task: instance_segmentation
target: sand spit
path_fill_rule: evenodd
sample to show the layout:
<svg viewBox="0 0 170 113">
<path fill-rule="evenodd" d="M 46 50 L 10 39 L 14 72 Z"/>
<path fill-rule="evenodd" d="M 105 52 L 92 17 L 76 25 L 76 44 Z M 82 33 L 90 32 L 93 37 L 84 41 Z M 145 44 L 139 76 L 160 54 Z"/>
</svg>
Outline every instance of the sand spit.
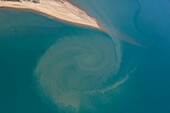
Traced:
<svg viewBox="0 0 170 113">
<path fill-rule="evenodd" d="M 45 14 L 54 18 L 59 19 L 63 21 L 74 23 L 80 25 L 91 27 L 98 29 L 102 29 L 95 18 L 89 16 L 88 14 L 77 7 L 73 5 L 67 1 L 66 0 L 62 1 L 52 0 L 43 0 L 39 3 L 35 3 L 27 1 L 16 2 L 10 1 L 0 1 L 0 8 L 14 8 L 18 9 L 29 10 L 42 13 L 43 14 Z"/>
</svg>

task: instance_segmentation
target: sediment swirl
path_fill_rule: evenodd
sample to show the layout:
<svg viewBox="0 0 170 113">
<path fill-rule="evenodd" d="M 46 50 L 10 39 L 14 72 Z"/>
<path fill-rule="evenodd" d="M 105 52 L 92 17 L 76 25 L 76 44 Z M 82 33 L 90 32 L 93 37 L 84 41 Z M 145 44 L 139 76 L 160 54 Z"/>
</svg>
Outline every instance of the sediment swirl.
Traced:
<svg viewBox="0 0 170 113">
<path fill-rule="evenodd" d="M 92 93 L 98 93 L 107 91 L 111 90 L 115 88 L 114 84 L 107 81 L 116 75 L 119 70 L 121 61 L 121 52 L 117 38 L 111 38 L 107 35 L 99 34 L 84 34 L 81 36 L 64 37 L 59 40 L 47 50 L 45 54 L 41 57 L 35 70 L 35 74 L 38 79 L 38 83 L 41 89 L 52 101 L 58 105 L 61 104 L 65 106 L 71 106 L 76 109 L 78 109 L 87 95 L 92 95 Z"/>
</svg>

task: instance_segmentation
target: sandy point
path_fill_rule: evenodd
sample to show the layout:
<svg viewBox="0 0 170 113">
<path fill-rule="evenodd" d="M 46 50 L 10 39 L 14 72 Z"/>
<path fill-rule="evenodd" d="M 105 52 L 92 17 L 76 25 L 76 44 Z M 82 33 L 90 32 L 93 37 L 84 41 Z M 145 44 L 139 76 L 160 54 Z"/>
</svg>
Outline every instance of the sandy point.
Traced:
<svg viewBox="0 0 170 113">
<path fill-rule="evenodd" d="M 41 3 L 35 3 L 27 1 L 16 2 L 10 1 L 0 1 L 0 8 L 12 8 L 25 10 L 29 10 L 35 12 L 36 12 L 52 17 L 61 21 L 68 22 L 72 24 L 74 24 L 80 26 L 89 27 L 100 30 L 104 30 L 101 26 L 99 22 L 94 18 L 90 16 L 84 11 L 77 7 L 73 5 L 69 2 L 65 0 L 43 0 L 39 2 Z"/>
</svg>

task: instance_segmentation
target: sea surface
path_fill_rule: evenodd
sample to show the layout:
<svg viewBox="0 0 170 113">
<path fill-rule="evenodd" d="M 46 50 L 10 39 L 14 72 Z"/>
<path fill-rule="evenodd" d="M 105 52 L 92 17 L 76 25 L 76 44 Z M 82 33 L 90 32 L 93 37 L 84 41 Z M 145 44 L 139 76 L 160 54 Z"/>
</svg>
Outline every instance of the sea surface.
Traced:
<svg viewBox="0 0 170 113">
<path fill-rule="evenodd" d="M 170 37 L 170 13 L 168 9 L 169 0 L 162 1 L 158 0 L 153 1 L 149 0 L 148 1 L 132 0 L 128 1 L 118 0 L 107 0 L 107 2 L 100 0 L 89 0 L 85 1 L 79 0 L 69 0 L 88 12 L 91 15 L 98 19 L 108 32 L 102 32 L 94 29 L 77 26 L 57 20 L 47 16 L 27 11 L 1 8 L 0 11 L 0 113 L 170 113 Z"/>
</svg>

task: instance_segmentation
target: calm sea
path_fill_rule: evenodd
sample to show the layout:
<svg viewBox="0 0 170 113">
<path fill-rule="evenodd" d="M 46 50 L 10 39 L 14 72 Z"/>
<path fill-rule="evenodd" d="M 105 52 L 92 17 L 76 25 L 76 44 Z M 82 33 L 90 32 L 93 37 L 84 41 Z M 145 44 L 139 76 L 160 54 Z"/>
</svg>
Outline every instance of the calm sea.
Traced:
<svg viewBox="0 0 170 113">
<path fill-rule="evenodd" d="M 158 3 L 158 0 L 151 6 L 151 0 L 147 2 L 133 1 L 125 3 L 121 0 L 113 1 L 109 4 L 101 1 L 96 7 L 94 0 L 85 3 L 82 1 L 76 2 L 78 5 L 87 10 L 93 15 L 101 21 L 108 30 L 108 34 L 103 32 L 88 28 L 79 27 L 58 21 L 46 16 L 41 15 L 26 11 L 7 9 L 0 9 L 0 113 L 170 113 L 170 49 L 170 34 L 169 30 L 170 22 L 170 18 L 167 5 L 169 1 Z M 114 7 L 113 11 L 108 9 Z M 89 4 L 95 7 L 88 7 Z M 163 6 L 158 6 L 160 4 Z"/>
</svg>

